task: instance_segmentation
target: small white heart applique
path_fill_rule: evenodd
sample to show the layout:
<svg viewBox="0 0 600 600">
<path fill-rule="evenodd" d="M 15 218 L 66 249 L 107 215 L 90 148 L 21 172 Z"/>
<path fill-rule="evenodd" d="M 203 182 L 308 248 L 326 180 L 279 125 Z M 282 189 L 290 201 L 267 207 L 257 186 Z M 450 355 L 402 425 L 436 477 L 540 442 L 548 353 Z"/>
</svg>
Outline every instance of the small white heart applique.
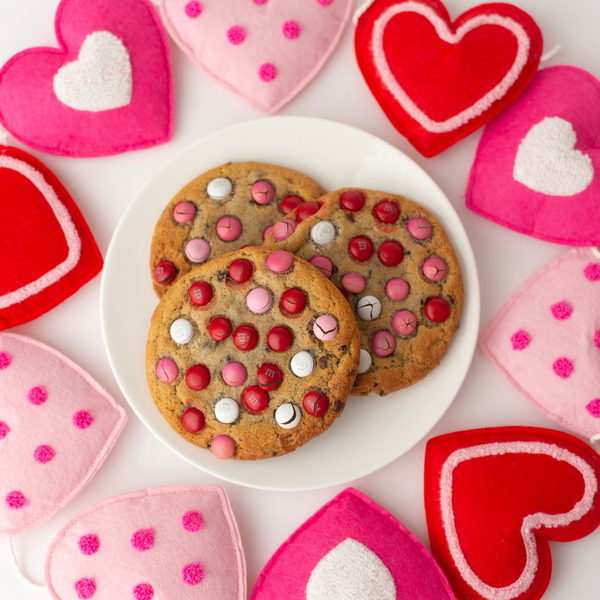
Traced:
<svg viewBox="0 0 600 600">
<path fill-rule="evenodd" d="M 82 111 L 99 112 L 127 106 L 131 102 L 132 90 L 132 70 L 129 55 L 122 41 L 109 31 L 97 31 L 87 36 L 82 45 L 77 60 L 69 63 L 60 68 L 54 77 L 53 84 L 54 91 L 60 102 L 73 109 Z"/>
<path fill-rule="evenodd" d="M 595 174 L 591 158 L 574 147 L 577 141 L 577 137 L 571 123 L 559 117 L 548 117 L 532 127 L 520 143 L 516 156 L 513 173 L 514 179 L 536 192 L 556 196 L 570 196 L 583 192 L 592 182 Z"/>
</svg>

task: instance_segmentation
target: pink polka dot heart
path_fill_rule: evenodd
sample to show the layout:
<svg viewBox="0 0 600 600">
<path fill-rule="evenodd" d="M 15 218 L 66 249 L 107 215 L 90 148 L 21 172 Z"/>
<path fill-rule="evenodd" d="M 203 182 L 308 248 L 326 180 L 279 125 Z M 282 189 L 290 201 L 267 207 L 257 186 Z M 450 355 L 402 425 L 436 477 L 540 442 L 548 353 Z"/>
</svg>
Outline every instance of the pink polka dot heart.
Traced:
<svg viewBox="0 0 600 600">
<path fill-rule="evenodd" d="M 318 72 L 336 47 L 349 18 L 352 5 L 351 0 L 305 0 L 301 2 L 280 2 L 264 0 L 221 0 L 217 1 L 161 0 L 160 5 L 162 19 L 171 36 L 192 61 L 220 84 L 263 112 L 274 113 L 289 101 L 307 85 Z"/>
</svg>

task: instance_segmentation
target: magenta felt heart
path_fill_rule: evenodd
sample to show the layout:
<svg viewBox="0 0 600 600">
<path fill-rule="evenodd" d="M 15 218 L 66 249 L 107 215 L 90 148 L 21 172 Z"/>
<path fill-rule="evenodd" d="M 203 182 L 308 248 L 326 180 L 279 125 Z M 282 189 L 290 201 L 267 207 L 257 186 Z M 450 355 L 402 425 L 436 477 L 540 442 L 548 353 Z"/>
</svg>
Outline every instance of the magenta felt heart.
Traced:
<svg viewBox="0 0 600 600">
<path fill-rule="evenodd" d="M 600 131 L 600 82 L 586 71 L 570 66 L 556 66 L 539 71 L 527 89 L 518 100 L 488 124 L 481 140 L 471 172 L 467 196 L 467 206 L 475 212 L 510 229 L 547 241 L 574 246 L 595 246 L 600 244 L 600 177 L 600 151 L 596 145 Z"/>
<path fill-rule="evenodd" d="M 164 30 L 156 12 L 149 0 L 63 0 L 57 10 L 55 28 L 60 48 L 31 48 L 16 55 L 7 62 L 0 72 L 0 122 L 16 138 L 31 147 L 49 153 L 77 157 L 110 155 L 163 143 L 171 139 L 173 120 L 173 95 L 169 48 Z"/>
<path fill-rule="evenodd" d="M 352 4 L 351 0 L 303 0 L 299 2 L 288 2 L 277 0 L 161 0 L 160 7 L 165 26 L 178 45 L 193 62 L 224 87 L 263 112 L 274 113 L 303 89 L 319 71 L 334 50 L 348 20 Z"/>
</svg>

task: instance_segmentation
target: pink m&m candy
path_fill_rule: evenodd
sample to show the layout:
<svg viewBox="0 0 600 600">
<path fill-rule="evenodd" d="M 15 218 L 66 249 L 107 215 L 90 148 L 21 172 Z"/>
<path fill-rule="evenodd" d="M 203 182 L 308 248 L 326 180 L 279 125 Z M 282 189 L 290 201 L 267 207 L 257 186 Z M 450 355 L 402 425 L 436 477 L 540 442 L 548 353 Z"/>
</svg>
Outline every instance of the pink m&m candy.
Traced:
<svg viewBox="0 0 600 600">
<path fill-rule="evenodd" d="M 318 256 L 313 258 L 309 261 L 312 265 L 318 268 L 327 278 L 331 278 L 333 271 L 333 265 L 330 259 L 324 256 Z"/>
<path fill-rule="evenodd" d="M 215 457 L 222 460 L 231 458 L 235 452 L 236 447 L 233 439 L 228 436 L 224 435 L 220 435 L 213 438 L 211 445 L 211 451 Z"/>
<path fill-rule="evenodd" d="M 209 256 L 211 252 L 210 245 L 205 240 L 198 238 L 194 238 L 187 243 L 185 250 L 187 258 L 193 263 L 200 263 L 205 261 Z"/>
<path fill-rule="evenodd" d="M 181 202 L 174 207 L 173 213 L 173 217 L 176 222 L 181 223 L 185 223 L 191 221 L 194 217 L 196 213 L 196 208 L 194 204 L 190 202 Z"/>
<path fill-rule="evenodd" d="M 371 347 L 373 351 L 377 356 L 381 356 L 383 357 L 391 355 L 394 351 L 396 346 L 395 340 L 392 334 L 386 331 L 378 331 L 371 339 Z"/>
<path fill-rule="evenodd" d="M 264 288 L 255 288 L 247 296 L 246 300 L 248 308 L 253 312 L 257 314 L 261 314 L 266 312 L 270 309 L 272 302 L 272 298 L 270 292 Z"/>
<path fill-rule="evenodd" d="M 410 220 L 407 225 L 407 228 L 410 233 L 415 239 L 422 240 L 427 239 L 431 234 L 432 229 L 430 223 L 425 218 L 417 217 Z"/>
<path fill-rule="evenodd" d="M 330 315 L 323 315 L 317 318 L 313 326 L 313 331 L 318 340 L 327 341 L 334 339 L 338 332 L 338 327 L 336 319 Z"/>
<path fill-rule="evenodd" d="M 392 324 L 394 328 L 400 335 L 407 336 L 413 333 L 417 326 L 417 320 L 415 315 L 411 311 L 405 310 L 400 311 L 393 317 Z"/>
<path fill-rule="evenodd" d="M 391 280 L 387 283 L 385 288 L 386 294 L 391 300 L 396 301 L 401 301 L 407 297 L 410 289 L 408 283 L 404 279 L 396 278 Z"/>
<path fill-rule="evenodd" d="M 172 383 L 178 376 L 179 370 L 175 362 L 172 359 L 166 358 L 161 360 L 157 364 L 156 369 L 156 373 L 159 380 L 164 383 Z"/>
<path fill-rule="evenodd" d="M 285 251 L 278 251 L 271 254 L 267 259 L 267 266 L 272 272 L 277 273 L 282 273 L 288 270 L 292 265 L 293 260 L 291 255 Z"/>
<path fill-rule="evenodd" d="M 251 193 L 253 200 L 259 204 L 264 205 L 269 203 L 273 200 L 275 193 L 273 186 L 269 183 L 264 181 L 259 181 L 252 186 Z"/>
<path fill-rule="evenodd" d="M 356 294 L 361 292 L 365 289 L 366 285 L 365 279 L 362 275 L 355 273 L 350 273 L 343 276 L 341 280 L 341 284 L 344 290 Z"/>
<path fill-rule="evenodd" d="M 233 217 L 224 217 L 218 221 L 216 228 L 217 235 L 224 241 L 234 241 L 238 239 L 242 232 L 242 226 L 239 220 Z"/>
<path fill-rule="evenodd" d="M 281 241 L 286 239 L 291 236 L 294 232 L 296 228 L 296 221 L 289 219 L 284 219 L 276 223 L 273 227 L 273 234 L 275 238 Z"/>
<path fill-rule="evenodd" d="M 223 369 L 222 373 L 223 379 L 228 386 L 237 387 L 241 385 L 246 381 L 247 377 L 247 372 L 245 367 L 241 363 L 235 362 L 231 362 L 226 365 Z"/>
<path fill-rule="evenodd" d="M 432 257 L 427 259 L 423 265 L 423 273 L 428 280 L 437 281 L 441 281 L 445 277 L 446 273 L 446 265 L 443 260 L 438 257 Z"/>
<path fill-rule="evenodd" d="M 274 226 L 269 226 L 265 231 L 263 235 L 264 239 L 266 240 L 274 229 Z"/>
</svg>

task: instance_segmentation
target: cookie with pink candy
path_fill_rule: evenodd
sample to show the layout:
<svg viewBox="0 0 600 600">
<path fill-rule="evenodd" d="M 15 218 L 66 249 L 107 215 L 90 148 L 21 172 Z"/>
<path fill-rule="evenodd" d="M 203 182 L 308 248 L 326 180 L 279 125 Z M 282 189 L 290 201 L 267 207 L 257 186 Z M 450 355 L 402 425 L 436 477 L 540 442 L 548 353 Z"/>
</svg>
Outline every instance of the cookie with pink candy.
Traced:
<svg viewBox="0 0 600 600">
<path fill-rule="evenodd" d="M 358 372 L 360 359 L 360 335 L 352 311 L 340 292 L 317 268 L 287 252 L 255 247 L 248 247 L 219 257 L 181 277 L 162 298 L 153 316 L 147 344 L 146 371 L 149 387 L 156 405 L 171 427 L 189 442 L 212 451 L 216 458 L 250 460 L 279 456 L 292 451 L 328 429 L 341 414 Z"/>
<path fill-rule="evenodd" d="M 319 207 L 315 213 L 302 218 L 300 207 L 284 221 L 297 222 L 284 233 L 283 220 L 276 224 L 263 246 L 291 252 L 313 264 L 342 291 L 354 311 L 361 334 L 361 362 L 351 395 L 364 396 L 371 391 L 383 396 L 418 382 L 440 363 L 458 326 L 463 306 L 463 290 L 460 266 L 449 239 L 437 219 L 423 207 L 399 195 L 363 189 L 345 188 L 326 195 L 318 200 Z"/>
<path fill-rule="evenodd" d="M 248 245 L 260 246 L 272 226 L 301 204 L 305 213 L 315 212 L 320 207 L 313 201 L 325 193 L 322 187 L 306 175 L 284 167 L 254 162 L 231 163 L 209 170 L 186 185 L 169 203 L 158 220 L 151 245 L 150 269 L 156 294 L 161 297 L 173 283 L 186 274 L 193 268 L 222 255 Z M 296 223 L 291 221 L 278 227 L 287 229 Z"/>
</svg>

